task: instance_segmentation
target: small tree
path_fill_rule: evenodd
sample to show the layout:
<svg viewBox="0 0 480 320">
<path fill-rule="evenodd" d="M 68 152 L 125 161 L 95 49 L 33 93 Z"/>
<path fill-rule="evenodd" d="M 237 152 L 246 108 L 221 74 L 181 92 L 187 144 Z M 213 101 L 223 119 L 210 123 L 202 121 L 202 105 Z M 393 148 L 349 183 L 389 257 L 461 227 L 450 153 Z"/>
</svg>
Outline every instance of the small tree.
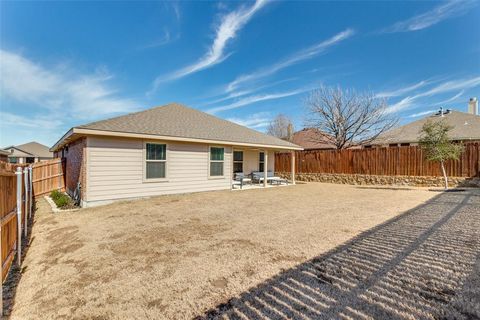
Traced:
<svg viewBox="0 0 480 320">
<path fill-rule="evenodd" d="M 439 162 L 441 167 L 445 185 L 445 189 L 448 189 L 448 179 L 445 168 L 445 162 L 448 160 L 457 160 L 463 150 L 463 145 L 453 143 L 448 137 L 448 133 L 453 127 L 447 124 L 444 120 L 438 121 L 429 121 L 425 122 L 420 132 L 420 136 L 419 143 L 425 153 L 425 158 L 429 161 L 434 161 Z"/>
<path fill-rule="evenodd" d="M 293 124 L 290 118 L 282 114 L 278 114 L 269 124 L 267 128 L 267 132 L 268 134 L 279 138 L 284 140 L 291 141 L 293 136 Z"/>
<path fill-rule="evenodd" d="M 306 102 L 308 113 L 306 119 L 306 126 L 315 128 L 331 137 L 337 149 L 347 148 L 353 145 L 358 145 L 365 144 L 372 141 L 382 133 L 392 128 L 398 121 L 387 112 L 387 105 L 385 100 L 377 98 L 374 94 L 369 92 L 359 93 L 353 90 L 343 90 L 339 87 L 335 88 L 321 86 L 319 89 L 312 91 Z"/>
</svg>

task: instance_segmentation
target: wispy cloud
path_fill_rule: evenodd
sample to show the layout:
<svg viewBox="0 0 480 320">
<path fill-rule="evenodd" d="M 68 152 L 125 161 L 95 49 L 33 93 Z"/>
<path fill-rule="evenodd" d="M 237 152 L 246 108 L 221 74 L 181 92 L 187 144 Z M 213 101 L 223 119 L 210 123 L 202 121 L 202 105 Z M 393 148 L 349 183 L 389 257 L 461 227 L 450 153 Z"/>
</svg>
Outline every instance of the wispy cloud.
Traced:
<svg viewBox="0 0 480 320">
<path fill-rule="evenodd" d="M 419 117 L 430 114 L 436 111 L 435 109 L 433 109 L 425 111 L 412 114 L 407 117 L 409 118 L 414 118 Z"/>
<path fill-rule="evenodd" d="M 355 33 L 353 29 L 347 29 L 326 40 L 307 48 L 297 52 L 293 55 L 274 64 L 266 68 L 260 69 L 252 73 L 239 76 L 235 80 L 228 84 L 226 91 L 231 92 L 237 89 L 241 84 L 269 76 L 281 70 L 305 60 L 310 59 L 325 51 L 329 48 L 341 42 L 350 37 Z"/>
<path fill-rule="evenodd" d="M 411 96 L 407 96 L 398 102 L 388 107 L 387 112 L 392 113 L 398 112 L 412 107 L 416 105 L 417 101 L 421 98 L 439 95 L 442 94 L 457 90 L 462 90 L 453 97 L 447 100 L 439 103 L 445 103 L 454 101 L 464 93 L 464 90 L 480 86 L 480 76 L 464 79 L 459 79 L 455 80 L 447 81 L 431 88 L 423 92 L 421 92 Z M 431 105 L 433 103 L 428 103 Z"/>
<path fill-rule="evenodd" d="M 47 68 L 20 55 L 0 49 L 0 81 L 1 95 L 17 101 L 27 103 L 49 111 L 53 114 L 60 112 L 65 116 L 72 116 L 78 119 L 86 119 L 102 115 L 119 113 L 131 111 L 137 106 L 133 100 L 119 97 L 117 93 L 109 84 L 113 76 L 101 68 L 91 75 L 79 74 L 65 68 Z"/>
<path fill-rule="evenodd" d="M 286 82 L 290 82 L 299 79 L 296 77 L 292 77 L 290 78 L 284 79 L 266 84 L 261 86 L 256 86 L 248 89 L 237 91 L 231 92 L 223 96 L 223 97 L 212 100 L 205 103 L 202 105 L 210 105 L 236 98 L 238 98 L 255 92 L 264 89 L 268 88 L 273 87 Z"/>
<path fill-rule="evenodd" d="M 248 7 L 242 6 L 238 9 L 227 14 L 221 17 L 220 22 L 216 28 L 215 39 L 207 52 L 196 62 L 180 69 L 167 76 L 161 76 L 156 78 L 153 84 L 153 91 L 157 89 L 160 84 L 164 81 L 172 80 L 184 77 L 190 74 L 206 69 L 224 61 L 230 54 L 225 52 L 228 42 L 236 37 L 238 32 L 253 16 L 260 9 L 267 3 L 267 0 L 257 0 L 253 6 Z"/>
<path fill-rule="evenodd" d="M 271 114 L 267 112 L 258 112 L 260 113 L 255 113 L 248 116 L 244 118 L 240 118 L 236 117 L 228 118 L 226 120 L 254 129 L 262 129 L 268 126 L 271 120 Z"/>
<path fill-rule="evenodd" d="M 412 17 L 406 20 L 398 22 L 391 26 L 381 31 L 381 33 L 410 32 L 425 29 L 439 23 L 444 20 L 464 14 L 471 8 L 476 5 L 476 2 L 471 0 L 461 1 L 456 0 L 445 2 L 426 12 Z"/>
<path fill-rule="evenodd" d="M 230 110 L 242 107 L 248 105 L 263 101 L 283 98 L 300 94 L 307 91 L 312 89 L 299 89 L 296 90 L 285 92 L 268 94 L 249 96 L 227 105 L 222 106 L 213 108 L 207 110 L 208 113 L 215 113 L 223 111 Z"/>
<path fill-rule="evenodd" d="M 407 93 L 423 87 L 429 83 L 429 81 L 421 81 L 417 83 L 406 87 L 401 88 L 391 91 L 386 91 L 376 94 L 376 97 L 380 98 L 384 98 L 395 97 L 403 95 Z"/>
</svg>

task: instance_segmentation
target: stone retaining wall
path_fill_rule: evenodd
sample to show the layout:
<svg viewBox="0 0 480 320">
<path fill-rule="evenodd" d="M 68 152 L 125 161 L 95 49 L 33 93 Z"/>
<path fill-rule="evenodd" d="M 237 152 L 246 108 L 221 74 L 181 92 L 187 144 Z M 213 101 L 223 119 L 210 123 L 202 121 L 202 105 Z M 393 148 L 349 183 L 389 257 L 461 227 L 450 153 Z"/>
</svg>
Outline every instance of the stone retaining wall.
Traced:
<svg viewBox="0 0 480 320">
<path fill-rule="evenodd" d="M 399 185 L 406 186 L 429 187 L 444 187 L 444 182 L 443 177 L 421 176 L 390 176 L 370 175 L 348 174 L 307 173 L 296 173 L 296 180 L 300 181 L 321 182 L 358 185 Z M 480 178 L 453 177 L 449 177 L 449 186 L 452 187 L 458 186 L 467 187 L 480 187 Z M 276 174 L 285 178 L 290 179 L 291 175 L 290 173 L 277 172 Z"/>
</svg>

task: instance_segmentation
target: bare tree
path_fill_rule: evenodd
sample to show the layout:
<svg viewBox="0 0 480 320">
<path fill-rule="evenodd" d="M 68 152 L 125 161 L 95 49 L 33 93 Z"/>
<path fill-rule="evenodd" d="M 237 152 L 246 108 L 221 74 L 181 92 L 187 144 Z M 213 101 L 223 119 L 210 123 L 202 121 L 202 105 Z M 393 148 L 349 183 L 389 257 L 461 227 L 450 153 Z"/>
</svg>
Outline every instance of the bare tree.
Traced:
<svg viewBox="0 0 480 320">
<path fill-rule="evenodd" d="M 267 128 L 267 132 L 268 134 L 279 138 L 284 140 L 291 141 L 293 134 L 293 123 L 290 118 L 282 114 L 278 114 L 269 124 Z"/>
<path fill-rule="evenodd" d="M 339 87 L 335 88 L 321 86 L 319 89 L 312 91 L 306 101 L 308 112 L 306 121 L 308 126 L 315 128 L 332 137 L 333 142 L 337 149 L 341 149 L 350 147 L 354 145 L 361 145 L 370 142 L 376 138 L 381 134 L 396 125 L 397 120 L 388 114 L 386 101 L 375 97 L 374 93 L 359 93 L 353 90 L 343 90 Z"/>
</svg>

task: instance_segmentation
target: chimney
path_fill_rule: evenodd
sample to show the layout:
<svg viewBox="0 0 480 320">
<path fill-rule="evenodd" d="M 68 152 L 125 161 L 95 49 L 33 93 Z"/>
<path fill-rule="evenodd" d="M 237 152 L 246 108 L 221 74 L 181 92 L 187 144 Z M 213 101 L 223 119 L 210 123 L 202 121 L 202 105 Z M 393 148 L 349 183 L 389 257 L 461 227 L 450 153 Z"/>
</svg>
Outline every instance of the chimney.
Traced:
<svg viewBox="0 0 480 320">
<path fill-rule="evenodd" d="M 473 97 L 469 99 L 468 109 L 468 113 L 471 114 L 478 115 L 478 101 L 476 97 Z"/>
</svg>

